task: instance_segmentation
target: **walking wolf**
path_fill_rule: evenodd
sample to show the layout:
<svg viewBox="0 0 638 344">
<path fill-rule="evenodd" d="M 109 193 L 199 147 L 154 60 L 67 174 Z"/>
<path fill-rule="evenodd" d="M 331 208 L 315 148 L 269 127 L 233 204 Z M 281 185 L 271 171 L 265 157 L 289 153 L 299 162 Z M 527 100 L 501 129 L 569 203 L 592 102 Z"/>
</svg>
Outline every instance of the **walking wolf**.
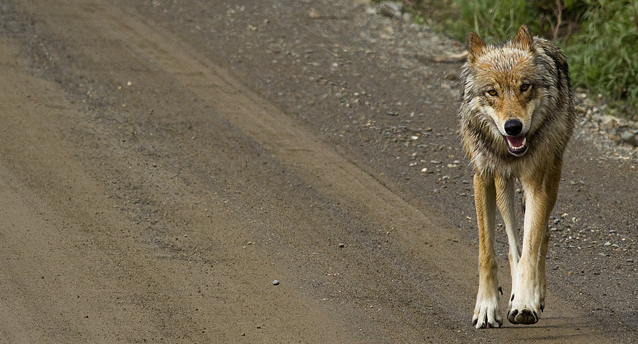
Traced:
<svg viewBox="0 0 638 344">
<path fill-rule="evenodd" d="M 463 68 L 463 95 L 460 110 L 461 134 L 464 147 L 474 167 L 475 202 L 479 232 L 479 286 L 472 324 L 477 328 L 500 327 L 503 319 L 499 316 L 497 265 L 494 249 L 495 211 L 497 205 L 504 220 L 509 244 L 509 258 L 512 286 L 507 317 L 512 324 L 532 324 L 537 322 L 545 305 L 545 261 L 549 237 L 547 224 L 556 200 L 561 174 L 563 152 L 574 130 L 575 115 L 566 58 L 559 48 L 547 40 L 531 36 L 527 27 L 522 25 L 512 40 L 500 45 L 487 45 L 474 33 L 468 33 L 468 59 Z M 523 189 L 525 209 L 522 246 L 519 250 L 514 206 L 515 178 L 520 180 Z"/>
</svg>

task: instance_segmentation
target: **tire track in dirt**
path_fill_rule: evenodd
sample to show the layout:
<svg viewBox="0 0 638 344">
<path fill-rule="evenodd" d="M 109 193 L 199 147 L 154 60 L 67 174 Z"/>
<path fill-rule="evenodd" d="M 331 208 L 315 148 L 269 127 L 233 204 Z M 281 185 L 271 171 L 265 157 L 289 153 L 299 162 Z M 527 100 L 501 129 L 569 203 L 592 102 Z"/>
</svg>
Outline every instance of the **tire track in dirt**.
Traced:
<svg viewBox="0 0 638 344">
<path fill-rule="evenodd" d="M 77 121 L 86 127 L 78 130 L 105 136 L 93 152 L 104 155 L 104 172 L 121 174 L 121 183 L 137 189 L 122 191 L 123 195 L 138 196 L 142 205 L 129 205 L 124 213 L 151 223 L 150 229 L 135 229 L 113 206 L 94 171 L 83 173 L 89 160 L 81 160 L 67 166 L 50 166 L 33 176 L 45 180 L 30 185 L 52 201 L 84 211 L 64 211 L 71 223 L 132 231 L 143 238 L 118 239 L 114 234 L 92 232 L 75 240 L 102 243 L 103 247 L 91 251 L 96 262 L 107 257 L 131 277 L 116 277 L 117 282 L 98 290 L 79 290 L 83 297 L 96 300 L 86 310 L 92 315 L 119 302 L 99 296 L 111 289 L 130 302 L 134 310 L 105 313 L 109 316 L 139 317 L 139 322 L 126 331 L 127 338 L 188 338 L 192 340 L 234 340 L 332 342 L 407 341 L 466 342 L 477 336 L 485 340 L 539 339 L 589 343 L 597 335 L 592 327 L 581 326 L 582 315 L 554 296 L 547 301 L 553 305 L 539 326 L 489 333 L 472 332 L 469 323 L 473 302 L 474 280 L 459 276 L 475 276 L 475 253 L 426 211 L 415 208 L 324 143 L 203 56 L 201 52 L 153 24 L 101 1 L 74 1 L 45 7 L 35 1 L 24 1 L 19 5 L 41 22 L 78 58 L 74 72 L 113 86 L 128 79 L 145 86 L 128 95 L 122 122 L 96 124 L 72 117 L 61 120 L 59 131 L 65 132 L 64 126 Z M 110 337 L 108 319 L 97 318 L 89 325 L 77 325 L 77 312 L 68 294 L 59 304 L 72 315 L 63 317 L 78 334 L 100 324 L 104 327 L 89 331 L 83 338 L 119 339 L 123 330 Z M 163 138 L 138 135 L 135 150 L 117 145 L 130 125 L 167 135 Z M 283 285 L 275 292 L 262 291 L 271 276 L 283 275 L 292 280 L 299 271 L 308 274 L 288 289 Z M 163 105 L 174 110 L 183 105 L 185 113 L 155 113 L 151 125 L 133 117 Z M 61 190 L 72 171 L 73 181 L 93 189 L 81 191 L 40 191 L 51 183 Z M 337 255 L 333 247 L 324 247 L 327 238 L 341 237 L 353 242 Z M 253 237 L 263 238 L 264 246 L 244 249 L 239 243 Z M 191 295 L 209 284 L 208 273 L 215 275 L 217 286 L 200 295 Z M 342 274 L 337 282 L 322 282 L 331 267 Z M 215 184 L 206 169 L 219 173 L 228 180 Z M 13 171 L 30 166 L 28 161 L 12 161 Z M 73 147 L 65 147 L 55 162 L 73 154 Z M 116 275 L 106 272 L 93 283 L 101 284 Z M 178 238 L 178 227 L 188 227 L 188 239 Z M 46 161 L 48 154 L 34 147 L 38 161 Z M 365 232 L 335 229 L 330 226 L 365 228 Z M 60 171 L 59 178 L 47 181 L 48 171 Z M 94 209 L 112 209 L 99 216 L 89 214 Z M 93 266 L 71 268 L 86 274 Z M 307 209 L 303 203 L 316 202 L 318 209 Z M 59 195 L 67 194 L 80 200 L 62 200 Z M 317 297 L 324 292 L 330 300 L 324 303 Z M 258 233 L 256 227 L 269 228 L 269 233 Z M 68 288 L 72 281 L 65 281 L 58 289 Z M 193 97 L 206 105 L 192 105 Z M 340 288 L 343 295 L 336 295 L 332 288 Z M 213 113 L 225 120 L 207 118 Z M 231 187 L 235 194 L 216 185 Z M 123 247 L 111 251 L 113 243 Z M 153 157 L 143 148 L 156 151 Z M 18 148 L 9 156 L 21 154 Z M 260 203 L 267 212 L 256 209 Z M 409 271 L 396 271 L 409 266 Z"/>
<path fill-rule="evenodd" d="M 175 172 L 148 172 L 155 169 L 148 161 L 147 151 L 135 151 L 123 146 L 121 132 L 127 123 L 100 115 L 80 112 L 57 83 L 18 73 L 30 69 L 10 58 L 22 48 L 11 49 L 15 41 L 6 41 L 0 63 L 4 76 L 0 81 L 0 94 L 3 126 L 2 147 L 1 191 L 4 217 L 0 222 L 4 248 L 0 254 L 4 263 L 1 274 L 0 301 L 2 305 L 0 338 L 12 342 L 108 343 L 123 342 L 228 342 L 246 341 L 288 342 L 299 340 L 356 341 L 318 300 L 309 299 L 287 287 L 265 290 L 274 276 L 283 275 L 260 256 L 243 248 L 236 237 L 249 237 L 254 222 L 224 205 L 229 201 L 211 192 L 202 195 L 179 179 L 199 178 L 189 170 L 177 179 Z M 90 77 L 121 77 L 102 65 L 104 57 L 122 57 L 120 49 L 102 57 L 87 41 L 69 41 L 62 43 L 78 58 L 79 72 Z M 54 17 L 46 26 L 61 21 L 66 25 L 54 26 L 65 34 L 67 28 L 91 27 L 65 8 L 54 5 L 58 11 L 46 12 Z M 168 137 L 164 145 L 178 144 L 179 138 Z M 158 227 L 163 225 L 179 229 L 178 234 Z M 245 153 L 225 146 L 231 156 Z M 286 325 L 273 326 L 272 316 Z M 113 193 L 112 185 L 128 190 Z M 216 234 L 214 240 L 210 240 L 208 230 Z M 71 76 L 52 75 L 57 80 Z M 120 70 L 130 76 L 128 68 L 124 67 Z M 230 136 L 219 133 L 220 140 Z M 201 231 L 189 231 L 189 225 Z M 114 126 L 100 125 L 101 120 Z M 198 254 L 198 250 L 213 252 Z"/>
<path fill-rule="evenodd" d="M 113 342 L 148 336 L 162 331 L 153 324 L 140 325 L 133 318 L 150 316 L 134 297 L 146 292 L 139 286 L 130 282 L 127 274 L 148 262 L 144 254 L 132 256 L 134 243 L 126 237 L 113 239 L 130 231 L 129 221 L 114 209 L 100 185 L 96 185 L 75 157 L 76 153 L 64 140 L 70 129 L 80 125 L 74 117 L 78 114 L 55 83 L 18 73 L 9 53 L 15 53 L 8 41 L 4 44 L 0 98 L 3 126 L 1 162 L 2 185 L 0 189 L 3 214 L 1 222 L 3 247 L 0 251 L 3 263 L 0 296 L 2 307 L 0 331 L 3 340 L 11 342 Z M 131 299 L 122 296 L 128 293 L 134 294 Z M 119 330 L 114 334 L 113 327 Z"/>
</svg>

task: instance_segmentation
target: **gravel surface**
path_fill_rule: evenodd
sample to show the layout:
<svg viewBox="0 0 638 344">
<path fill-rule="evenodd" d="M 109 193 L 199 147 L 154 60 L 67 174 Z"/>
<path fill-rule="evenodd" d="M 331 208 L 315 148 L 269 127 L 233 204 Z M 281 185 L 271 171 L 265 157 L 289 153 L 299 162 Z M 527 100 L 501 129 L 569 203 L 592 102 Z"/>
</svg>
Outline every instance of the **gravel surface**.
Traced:
<svg viewBox="0 0 638 344">
<path fill-rule="evenodd" d="M 547 307 L 539 324 L 523 327 L 506 324 L 502 330 L 476 331 L 470 326 L 477 281 L 477 232 L 473 201 L 472 172 L 458 138 L 459 72 L 464 54 L 463 44 L 418 25 L 391 3 L 379 6 L 364 0 L 331 1 L 70 0 L 58 3 L 30 0 L 0 0 L 2 51 L 0 89 L 3 126 L 0 154 L 0 191 L 3 201 L 0 300 L 0 337 L 9 342 L 190 342 L 507 343 L 524 340 L 547 343 L 635 342 L 638 314 L 635 289 L 638 229 L 638 177 L 634 122 L 607 117 L 604 105 L 576 90 L 581 121 L 567 152 L 559 199 L 551 218 Z M 509 294 L 506 236 L 498 218 L 497 249 L 503 292 Z"/>
<path fill-rule="evenodd" d="M 471 170 L 458 141 L 456 112 L 459 98 L 459 56 L 463 56 L 464 44 L 442 36 L 394 11 L 390 14 L 365 1 L 337 4 L 323 2 L 273 5 L 257 9 L 246 6 L 228 5 L 223 23 L 214 24 L 206 17 L 193 12 L 181 15 L 190 28 L 222 32 L 230 27 L 246 27 L 251 33 L 239 44 L 226 46 L 227 54 L 237 53 L 235 59 L 223 61 L 249 84 L 314 130 L 323 134 L 324 139 L 415 206 L 431 208 L 476 249 L 476 230 L 471 181 Z M 559 200 L 552 216 L 552 238 L 548 262 L 550 292 L 558 293 L 595 317 L 620 316 L 623 328 L 636 328 L 636 292 L 631 286 L 637 277 L 635 243 L 638 236 L 638 208 L 635 203 L 638 158 L 635 145 L 617 142 L 624 132 L 635 130 L 635 123 L 604 117 L 604 106 L 577 90 L 575 94 L 582 117 L 567 152 Z M 505 233 L 497 238 L 502 259 L 501 270 L 508 270 Z M 155 8 L 166 16 L 177 16 L 179 5 Z"/>
</svg>

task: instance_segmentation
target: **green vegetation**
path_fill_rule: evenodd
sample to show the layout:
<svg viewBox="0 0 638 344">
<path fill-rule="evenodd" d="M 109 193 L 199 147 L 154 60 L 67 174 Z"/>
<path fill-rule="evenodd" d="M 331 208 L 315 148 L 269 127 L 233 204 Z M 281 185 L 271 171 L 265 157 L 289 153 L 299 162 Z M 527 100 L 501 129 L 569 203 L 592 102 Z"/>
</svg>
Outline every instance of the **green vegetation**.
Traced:
<svg viewBox="0 0 638 344">
<path fill-rule="evenodd" d="M 572 70 L 572 77 L 575 84 L 584 86 L 595 92 L 608 95 L 615 99 L 627 100 L 633 107 L 638 107 L 638 0 L 630 0 L 624 1 L 586 0 L 587 10 L 583 16 L 579 31 L 569 39 L 565 49 L 570 59 Z"/>
<path fill-rule="evenodd" d="M 404 4 L 412 11 L 420 15 L 429 26 L 451 35 L 465 43 L 468 31 L 474 31 L 488 42 L 498 42 L 511 38 L 521 24 L 527 24 L 533 34 L 545 37 L 561 45 L 570 59 L 570 69 L 573 85 L 583 87 L 593 92 L 602 94 L 611 100 L 619 100 L 629 105 L 624 109 L 638 108 L 638 0 L 490 0 L 403 0 Z"/>
<path fill-rule="evenodd" d="M 471 1 L 455 1 L 459 14 L 460 20 L 455 20 L 447 25 L 451 33 L 457 38 L 464 41 L 468 31 L 472 31 L 476 33 L 488 42 L 501 41 L 512 35 L 522 23 L 529 23 L 528 25 L 533 32 L 543 31 L 546 21 L 539 21 L 536 8 L 531 1 L 520 0 Z"/>
</svg>

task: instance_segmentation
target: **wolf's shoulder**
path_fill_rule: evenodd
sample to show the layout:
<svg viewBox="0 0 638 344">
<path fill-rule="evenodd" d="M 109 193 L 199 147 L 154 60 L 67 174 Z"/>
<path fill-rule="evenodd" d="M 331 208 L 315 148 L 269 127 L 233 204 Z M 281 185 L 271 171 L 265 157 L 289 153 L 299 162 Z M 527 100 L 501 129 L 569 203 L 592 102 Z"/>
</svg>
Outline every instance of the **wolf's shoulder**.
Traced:
<svg viewBox="0 0 638 344">
<path fill-rule="evenodd" d="M 555 61 L 556 61 L 557 65 L 567 69 L 567 65 L 568 63 L 567 58 L 561 49 L 556 45 L 552 42 L 546 39 L 539 37 L 534 37 L 534 45 L 539 53 L 545 55 Z"/>
</svg>

